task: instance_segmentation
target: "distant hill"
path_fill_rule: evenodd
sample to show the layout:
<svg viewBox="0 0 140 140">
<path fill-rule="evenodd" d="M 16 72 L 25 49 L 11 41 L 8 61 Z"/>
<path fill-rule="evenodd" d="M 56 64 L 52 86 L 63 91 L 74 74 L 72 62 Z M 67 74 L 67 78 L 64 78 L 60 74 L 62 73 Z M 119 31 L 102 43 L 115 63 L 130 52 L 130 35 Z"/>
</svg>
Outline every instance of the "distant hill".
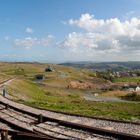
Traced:
<svg viewBox="0 0 140 140">
<path fill-rule="evenodd" d="M 92 62 L 88 61 L 86 62 L 82 61 L 80 62 L 75 62 L 61 63 L 60 65 L 70 66 L 78 68 L 84 68 L 91 69 L 97 71 L 105 71 L 109 69 L 115 71 L 127 71 L 136 70 L 140 69 L 140 61 L 136 61 L 120 62 Z"/>
</svg>

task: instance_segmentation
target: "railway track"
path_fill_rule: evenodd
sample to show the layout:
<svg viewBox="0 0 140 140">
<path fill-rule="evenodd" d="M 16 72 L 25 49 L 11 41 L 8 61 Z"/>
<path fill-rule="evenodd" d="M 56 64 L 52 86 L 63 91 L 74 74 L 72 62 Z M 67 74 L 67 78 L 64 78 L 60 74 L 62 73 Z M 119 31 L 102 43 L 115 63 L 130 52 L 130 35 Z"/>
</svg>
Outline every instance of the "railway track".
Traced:
<svg viewBox="0 0 140 140">
<path fill-rule="evenodd" d="M 26 115 L 24 110 L 22 113 L 22 110 L 18 111 L 15 109 L 16 108 L 9 105 L 7 108 L 7 104 L 3 104 L 1 105 L 0 106 L 0 120 L 8 124 L 12 127 L 18 130 L 18 131 L 34 133 L 36 132 L 40 134 L 47 135 L 45 136 L 50 136 L 51 138 L 60 139 L 71 139 L 75 140 L 88 139 L 94 139 L 95 137 L 99 139 L 103 139 L 103 136 L 96 135 L 85 131 L 83 131 L 76 129 L 72 129 L 67 126 L 63 125 L 64 124 L 58 124 L 60 123 L 55 120 L 55 123 L 51 121 L 46 121 L 46 119 L 44 116 L 44 121 L 46 122 L 39 123 L 38 121 L 38 117 L 35 113 L 34 118 L 32 113 L 32 116 L 29 116 L 28 113 Z M 107 140 L 107 137 L 106 138 Z"/>
<path fill-rule="evenodd" d="M 80 116 L 75 116 L 54 112 L 32 108 L 18 103 L 16 103 L 1 96 L 0 97 L 0 120 L 5 123 L 6 123 L 21 132 L 39 133 L 37 134 L 48 136 L 55 139 L 75 139 L 79 140 L 84 139 L 88 140 L 89 139 L 129 139 L 131 140 L 140 139 L 140 124 L 138 123 L 127 122 L 121 121 L 115 121 L 107 119 L 91 118 L 84 117 Z M 132 131 L 131 133 L 128 131 Z M 52 116 L 49 115 L 51 114 Z"/>
<path fill-rule="evenodd" d="M 3 134 L 1 133 L 5 133 L 4 136 L 6 133 L 6 138 L 5 136 L 1 139 L 6 140 L 8 139 L 9 140 L 57 140 L 57 139 L 47 136 L 45 136 L 38 134 L 33 133 L 21 132 L 10 130 L 8 130 L 8 131 L 4 129 L 0 129 L 0 133 Z"/>
</svg>

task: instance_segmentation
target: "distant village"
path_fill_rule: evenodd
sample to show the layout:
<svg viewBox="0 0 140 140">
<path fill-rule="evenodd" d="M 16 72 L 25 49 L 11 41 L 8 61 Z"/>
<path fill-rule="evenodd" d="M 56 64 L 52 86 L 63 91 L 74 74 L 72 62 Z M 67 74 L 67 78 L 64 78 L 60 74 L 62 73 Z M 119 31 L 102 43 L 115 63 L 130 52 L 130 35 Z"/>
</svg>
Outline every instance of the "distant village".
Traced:
<svg viewBox="0 0 140 140">
<path fill-rule="evenodd" d="M 110 74 L 114 77 L 120 78 L 121 77 L 135 77 L 140 76 L 140 72 L 136 71 L 137 72 L 132 71 L 134 72 L 130 71 L 125 71 L 127 72 L 113 72 Z"/>
<path fill-rule="evenodd" d="M 100 72 L 96 71 L 96 75 L 97 77 L 101 77 L 105 79 L 106 80 L 107 80 L 111 81 L 112 83 L 101 86 L 103 87 L 100 89 L 105 91 L 108 90 L 123 90 L 127 91 L 125 90 L 132 92 L 139 92 L 140 90 L 140 81 L 137 83 L 128 83 L 130 82 L 122 83 L 124 82 L 114 83 L 112 82 L 115 77 L 116 78 L 124 78 L 122 77 L 127 78 L 125 77 L 131 78 L 140 76 L 140 71 L 115 71 L 111 72 L 113 71 L 109 70 L 106 72 Z"/>
<path fill-rule="evenodd" d="M 133 83 L 128 84 L 124 83 L 112 83 L 114 84 L 104 85 L 101 87 L 101 90 L 105 91 L 110 90 L 110 91 L 117 90 L 123 90 L 133 92 L 139 92 L 140 90 L 140 85 L 136 84 L 131 84 Z"/>
</svg>

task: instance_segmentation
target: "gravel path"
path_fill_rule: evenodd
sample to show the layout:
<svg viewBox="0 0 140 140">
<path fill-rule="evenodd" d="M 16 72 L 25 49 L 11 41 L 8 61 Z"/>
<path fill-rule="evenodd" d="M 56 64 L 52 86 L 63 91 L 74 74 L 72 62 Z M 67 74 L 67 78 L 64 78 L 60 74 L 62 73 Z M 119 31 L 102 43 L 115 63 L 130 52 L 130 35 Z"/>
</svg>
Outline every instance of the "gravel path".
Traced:
<svg viewBox="0 0 140 140">
<path fill-rule="evenodd" d="M 131 101 L 123 100 L 117 97 L 109 97 L 99 96 L 95 96 L 89 92 L 88 93 L 84 93 L 83 96 L 85 99 L 85 100 L 90 101 L 101 101 L 114 102 L 118 102 L 131 103 L 139 104 L 140 102 L 138 101 Z"/>
<path fill-rule="evenodd" d="M 68 121 L 77 123 L 86 125 L 94 127 L 106 129 L 111 130 L 122 132 L 131 134 L 138 135 L 140 136 L 140 125 L 137 125 L 129 123 L 122 123 L 110 121 L 98 119 L 95 119 L 83 117 L 72 116 L 69 116 L 65 117 L 61 117 L 58 119 L 65 120 L 67 119 Z"/>
<path fill-rule="evenodd" d="M 57 113 L 49 111 L 36 109 L 25 105 L 14 102 L 5 98 L 1 96 L 0 95 L 0 100 L 3 102 L 7 103 L 20 109 L 22 109 L 29 112 L 32 112 L 38 115 L 41 114 L 48 117 L 58 119 L 65 121 L 74 122 L 76 123 L 85 125 L 95 127 L 111 130 L 118 131 L 118 132 L 122 132 L 130 134 L 132 134 L 140 136 L 140 125 L 133 124 L 129 123 L 122 123 L 110 121 L 102 120 L 98 119 L 94 119 L 85 117 L 79 117 L 75 116 L 65 115 L 61 113 Z"/>
</svg>

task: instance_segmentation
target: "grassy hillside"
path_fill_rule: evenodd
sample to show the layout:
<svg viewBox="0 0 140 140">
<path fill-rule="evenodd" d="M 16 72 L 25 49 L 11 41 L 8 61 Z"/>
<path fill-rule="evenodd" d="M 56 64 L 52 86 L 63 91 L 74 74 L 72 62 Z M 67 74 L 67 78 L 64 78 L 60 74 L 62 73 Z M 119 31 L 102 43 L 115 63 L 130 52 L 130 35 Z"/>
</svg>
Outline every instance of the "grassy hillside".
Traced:
<svg viewBox="0 0 140 140">
<path fill-rule="evenodd" d="M 31 106 L 65 112 L 76 114 L 80 114 L 90 116 L 97 116 L 116 119 L 120 119 L 135 120 L 140 119 L 140 114 L 139 112 L 140 104 L 127 103 L 99 102 L 87 101 L 83 96 L 84 94 L 88 94 L 89 90 L 91 93 L 94 89 L 83 89 L 68 87 L 68 86 L 71 81 L 80 84 L 93 84 L 95 89 L 98 86 L 108 83 L 101 78 L 97 78 L 94 72 L 86 69 L 77 69 L 70 67 L 52 64 L 48 64 L 18 63 L 0 63 L 0 77 L 2 78 L 13 77 L 11 78 L 17 77 L 6 86 L 8 93 L 14 100 Z M 35 75 L 37 74 L 44 74 L 46 78 L 40 82 L 36 82 Z M 45 68 L 49 66 L 53 67 L 55 71 L 53 72 L 45 72 Z"/>
<path fill-rule="evenodd" d="M 38 86 L 32 83 L 31 81 L 23 79 L 16 79 L 14 80 L 8 85 L 6 87 L 7 90 L 10 95 L 14 96 L 14 98 L 18 100 L 18 99 L 27 100 L 25 101 L 30 100 L 28 101 L 35 100 L 41 100 L 45 98 L 45 94 L 41 87 Z"/>
<path fill-rule="evenodd" d="M 33 83 L 30 82 L 32 81 L 17 79 L 7 86 L 8 92 L 13 95 L 15 100 L 22 103 L 35 107 L 39 107 L 54 110 L 56 111 L 67 112 L 75 114 L 79 114 L 89 116 L 95 116 L 102 117 L 125 120 L 140 119 L 139 109 L 140 105 L 140 104 L 122 103 L 101 102 L 97 102 L 87 101 L 83 98 L 80 95 L 81 91 L 72 89 L 66 90 L 62 88 L 44 87 L 46 86 L 41 85 L 37 85 Z"/>
</svg>

